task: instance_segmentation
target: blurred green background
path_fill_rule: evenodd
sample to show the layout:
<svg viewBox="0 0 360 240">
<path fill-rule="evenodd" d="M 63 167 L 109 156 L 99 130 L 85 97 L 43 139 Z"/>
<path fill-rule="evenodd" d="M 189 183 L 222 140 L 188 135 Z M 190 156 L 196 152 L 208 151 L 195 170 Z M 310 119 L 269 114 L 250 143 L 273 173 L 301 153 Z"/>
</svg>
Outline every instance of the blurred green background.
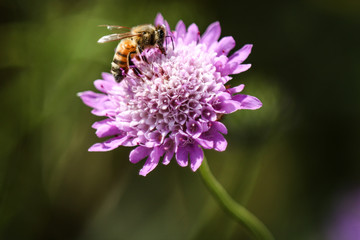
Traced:
<svg viewBox="0 0 360 240">
<path fill-rule="evenodd" d="M 108 71 L 115 44 L 97 45 L 97 39 L 109 33 L 106 29 L 98 28 L 98 24 L 115 24 L 129 26 L 145 23 L 153 23 L 156 13 L 161 12 L 173 29 L 180 18 L 188 26 L 195 21 L 202 33 L 210 23 L 219 20 L 222 27 L 222 36 L 233 35 L 237 43 L 236 49 L 247 43 L 254 43 L 253 51 L 246 62 L 254 64 L 250 70 L 235 77 L 231 84 L 246 83 L 245 92 L 262 100 L 263 108 L 256 111 L 240 111 L 226 117 L 224 121 L 230 131 L 227 137 L 229 144 L 226 152 L 204 151 L 214 174 L 236 200 L 243 203 L 269 227 L 277 239 L 293 240 L 311 240 L 326 239 L 326 228 L 342 195 L 360 188 L 360 149 L 359 145 L 360 99 L 360 2 L 351 0 L 257 1 L 132 1 L 98 0 L 91 1 L 1 0 L 0 5 L 1 56 L 0 61 L 0 102 L 1 106 L 0 145 L 0 239 L 52 239 L 56 240 L 71 239 L 81 240 L 154 239 L 249 239 L 242 229 L 219 208 L 202 184 L 200 177 L 188 168 L 181 168 L 173 160 L 169 166 L 160 165 L 145 178 L 137 174 L 143 163 L 133 165 L 128 161 L 129 147 L 105 153 L 89 153 L 86 149 L 99 140 L 91 127 L 92 123 L 101 119 L 90 114 L 90 110 L 76 95 L 77 91 L 94 90 L 93 80 L 100 78 L 101 72 Z"/>
</svg>

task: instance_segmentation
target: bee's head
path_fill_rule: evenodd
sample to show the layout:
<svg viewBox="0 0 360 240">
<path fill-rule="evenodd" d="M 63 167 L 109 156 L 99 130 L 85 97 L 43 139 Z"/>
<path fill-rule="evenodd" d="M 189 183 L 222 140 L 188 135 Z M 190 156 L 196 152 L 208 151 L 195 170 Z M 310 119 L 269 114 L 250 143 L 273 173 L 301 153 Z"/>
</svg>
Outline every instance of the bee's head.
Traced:
<svg viewBox="0 0 360 240">
<path fill-rule="evenodd" d="M 166 53 L 164 48 L 163 45 L 166 34 L 166 30 L 164 25 L 159 25 L 157 26 L 156 27 L 156 35 L 155 33 L 156 38 L 155 41 L 156 39 L 156 44 L 157 44 L 159 48 L 162 53 L 163 54 L 165 55 Z"/>
</svg>

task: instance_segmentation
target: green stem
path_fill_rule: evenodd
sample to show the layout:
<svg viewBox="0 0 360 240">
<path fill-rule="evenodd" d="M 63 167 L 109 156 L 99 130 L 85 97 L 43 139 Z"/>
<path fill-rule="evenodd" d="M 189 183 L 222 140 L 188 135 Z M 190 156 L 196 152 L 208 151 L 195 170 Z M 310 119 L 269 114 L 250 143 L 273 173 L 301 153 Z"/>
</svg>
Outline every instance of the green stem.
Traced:
<svg viewBox="0 0 360 240">
<path fill-rule="evenodd" d="M 241 224 L 246 228 L 253 237 L 254 239 L 261 240 L 274 240 L 274 238 L 270 232 L 262 222 L 255 216 L 245 208 L 232 199 L 231 197 L 222 186 L 215 178 L 211 172 L 206 159 L 204 155 L 204 159 L 200 168 L 199 169 L 200 174 L 205 184 L 215 198 L 222 207 Z"/>
</svg>

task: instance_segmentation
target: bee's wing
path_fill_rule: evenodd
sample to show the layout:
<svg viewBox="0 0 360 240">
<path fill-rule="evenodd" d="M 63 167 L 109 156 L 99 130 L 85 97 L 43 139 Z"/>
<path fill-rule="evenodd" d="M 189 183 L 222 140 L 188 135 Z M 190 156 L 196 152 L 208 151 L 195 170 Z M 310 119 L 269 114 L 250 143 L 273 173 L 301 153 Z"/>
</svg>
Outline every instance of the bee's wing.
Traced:
<svg viewBox="0 0 360 240">
<path fill-rule="evenodd" d="M 117 34 L 112 34 L 101 37 L 98 41 L 98 43 L 104 43 L 113 41 L 117 41 L 125 38 L 131 38 L 129 37 L 139 36 L 139 34 L 133 34 L 129 32 L 125 33 Z"/>
<path fill-rule="evenodd" d="M 117 29 L 121 29 L 125 28 L 126 29 L 131 29 L 131 28 L 123 26 L 113 25 L 97 25 L 100 27 L 105 27 L 109 30 Z"/>
</svg>

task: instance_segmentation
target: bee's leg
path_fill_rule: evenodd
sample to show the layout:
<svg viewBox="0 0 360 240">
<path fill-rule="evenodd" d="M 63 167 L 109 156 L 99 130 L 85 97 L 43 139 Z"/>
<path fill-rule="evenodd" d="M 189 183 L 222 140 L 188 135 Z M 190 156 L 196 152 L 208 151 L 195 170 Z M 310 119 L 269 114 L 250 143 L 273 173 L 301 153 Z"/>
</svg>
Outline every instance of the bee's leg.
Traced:
<svg viewBox="0 0 360 240">
<path fill-rule="evenodd" d="M 133 54 L 134 54 L 138 53 L 135 51 L 131 51 L 133 52 L 129 52 L 127 56 L 127 65 L 130 70 L 130 68 L 134 68 L 136 67 L 131 58 L 132 53 Z"/>
<path fill-rule="evenodd" d="M 170 36 L 166 36 L 166 46 L 167 44 L 167 38 L 171 38 L 172 43 L 172 47 L 174 51 L 174 44 L 173 37 L 169 35 Z"/>
<path fill-rule="evenodd" d="M 146 63 L 149 64 L 149 63 L 145 55 L 142 54 L 143 52 L 142 48 L 138 46 L 137 49 L 138 55 L 141 56 L 142 60 Z"/>
<path fill-rule="evenodd" d="M 137 52 L 135 51 L 131 52 L 129 52 L 127 57 L 128 61 L 127 60 L 128 68 L 130 68 L 130 66 L 133 70 L 133 71 L 135 74 L 136 75 L 141 78 L 140 75 L 141 75 L 141 71 L 136 67 L 131 58 L 132 53 L 133 54 L 137 54 Z"/>
<path fill-rule="evenodd" d="M 113 74 L 115 79 L 117 83 L 121 82 L 126 76 L 126 74 L 127 73 L 123 72 L 119 74 L 114 74 L 116 75 Z"/>
<path fill-rule="evenodd" d="M 133 70 L 133 71 L 137 77 L 142 78 L 141 75 L 142 74 L 140 70 L 136 67 L 132 68 Z"/>
</svg>

